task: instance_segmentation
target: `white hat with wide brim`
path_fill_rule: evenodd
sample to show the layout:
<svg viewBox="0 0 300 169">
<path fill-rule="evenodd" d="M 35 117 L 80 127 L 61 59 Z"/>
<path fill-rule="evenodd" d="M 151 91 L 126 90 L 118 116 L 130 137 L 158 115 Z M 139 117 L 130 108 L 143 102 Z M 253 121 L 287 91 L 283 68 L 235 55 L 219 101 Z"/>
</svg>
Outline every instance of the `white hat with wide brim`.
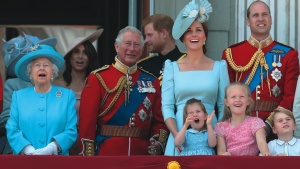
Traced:
<svg viewBox="0 0 300 169">
<path fill-rule="evenodd" d="M 72 43 L 70 43 L 67 49 L 67 51 L 64 56 L 68 55 L 72 50 L 80 44 L 84 43 L 86 41 L 90 41 L 92 43 L 99 38 L 102 33 L 103 33 L 104 29 L 102 28 L 98 30 L 90 35 L 86 37 L 79 37 L 75 39 Z"/>
</svg>

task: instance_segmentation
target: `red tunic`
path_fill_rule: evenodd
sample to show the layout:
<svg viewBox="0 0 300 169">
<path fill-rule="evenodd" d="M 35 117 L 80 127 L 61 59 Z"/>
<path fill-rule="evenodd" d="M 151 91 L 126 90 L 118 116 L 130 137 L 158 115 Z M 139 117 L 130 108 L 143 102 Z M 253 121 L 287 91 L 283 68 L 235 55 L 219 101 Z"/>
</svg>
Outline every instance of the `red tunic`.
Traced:
<svg viewBox="0 0 300 169">
<path fill-rule="evenodd" d="M 82 138 L 91 140 L 95 140 L 96 135 L 96 127 L 107 124 L 107 123 L 114 115 L 125 100 L 124 87 L 121 92 L 120 95 L 111 108 L 105 115 L 99 118 L 98 115 L 108 107 L 113 100 L 117 92 L 110 93 L 100 109 L 100 103 L 105 97 L 106 91 L 96 75 L 97 74 L 101 76 L 107 87 L 111 90 L 115 88 L 120 78 L 125 76 L 125 74 L 121 72 L 111 65 L 108 69 L 100 70 L 94 74 L 93 73 L 88 76 L 86 84 L 82 92 L 80 105 L 79 128 L 79 133 L 80 141 Z M 168 131 L 163 119 L 161 109 L 161 94 L 159 81 L 156 77 L 153 83 L 156 93 L 147 93 L 146 97 L 150 100 L 151 104 L 148 110 L 142 100 L 136 111 L 132 113 L 131 120 L 133 117 L 134 126 L 143 129 L 148 129 L 151 133 L 148 134 L 152 136 L 159 133 L 159 128 Z M 100 143 L 99 155 L 148 155 L 149 140 L 130 137 L 112 137 Z M 139 75 L 144 72 L 138 69 L 135 73 L 131 74 L 132 81 L 136 86 Z M 131 98 L 127 104 L 137 104 L 136 99 Z M 141 117 L 140 111 L 145 111 L 147 115 L 146 118 Z M 123 126 L 130 126 L 130 119 L 126 119 L 127 123 Z M 82 145 L 80 146 L 82 151 Z"/>
<path fill-rule="evenodd" d="M 263 78 L 263 84 L 259 84 L 261 87 L 257 90 L 253 90 L 252 95 L 253 100 L 257 101 L 256 95 L 258 95 L 261 101 L 271 101 L 277 105 L 292 111 L 293 103 L 297 81 L 299 73 L 299 67 L 298 52 L 292 48 L 285 45 L 283 46 L 290 48 L 289 52 L 281 59 L 282 67 L 275 67 L 271 70 L 268 70 L 270 83 L 271 97 L 270 95 L 267 78 Z M 234 62 L 238 66 L 243 66 L 247 65 L 254 54 L 258 49 L 256 45 L 250 44 L 250 40 L 248 41 L 244 41 L 240 43 L 230 46 L 232 54 L 232 58 Z M 241 74 L 232 69 L 229 64 L 226 58 L 226 53 L 224 49 L 222 56 L 222 59 L 227 61 L 228 71 L 230 82 L 238 81 L 243 82 L 245 78 L 249 75 L 253 67 L 253 66 L 249 69 Z M 262 44 L 262 50 L 265 55 L 279 42 L 273 41 L 270 37 L 270 45 L 267 41 Z M 276 82 L 274 78 L 273 79 L 271 75 L 273 70 L 277 68 L 282 74 L 281 78 Z M 264 120 L 268 117 L 271 112 L 269 111 L 258 111 L 258 117 Z M 272 90 L 276 85 L 279 87 L 280 92 L 276 97 Z M 256 116 L 256 111 L 252 113 Z M 257 93 L 258 90 L 261 93 Z M 278 63 L 278 56 L 277 61 Z"/>
</svg>

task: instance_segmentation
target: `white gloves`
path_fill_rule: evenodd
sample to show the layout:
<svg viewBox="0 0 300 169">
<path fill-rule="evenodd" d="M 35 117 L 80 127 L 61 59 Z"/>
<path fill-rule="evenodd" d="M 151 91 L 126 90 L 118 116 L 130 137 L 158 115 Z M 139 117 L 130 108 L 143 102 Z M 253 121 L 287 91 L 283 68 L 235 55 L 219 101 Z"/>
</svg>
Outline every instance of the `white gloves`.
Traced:
<svg viewBox="0 0 300 169">
<path fill-rule="evenodd" d="M 32 154 L 35 155 L 58 155 L 58 150 L 57 146 L 54 142 L 50 142 L 52 143 L 49 143 L 46 147 L 35 150 L 36 151 Z"/>
<path fill-rule="evenodd" d="M 36 150 L 35 149 L 32 145 L 28 145 L 23 149 L 23 153 L 21 154 L 30 155 L 34 154 Z"/>
</svg>

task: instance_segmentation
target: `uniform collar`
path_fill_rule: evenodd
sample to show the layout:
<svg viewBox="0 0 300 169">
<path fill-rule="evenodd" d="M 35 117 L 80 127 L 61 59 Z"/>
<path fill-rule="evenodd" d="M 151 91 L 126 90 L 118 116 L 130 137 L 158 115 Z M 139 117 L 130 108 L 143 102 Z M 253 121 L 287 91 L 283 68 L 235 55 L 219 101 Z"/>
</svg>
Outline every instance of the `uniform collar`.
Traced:
<svg viewBox="0 0 300 169">
<path fill-rule="evenodd" d="M 129 67 L 127 66 L 117 59 L 117 55 L 115 58 L 115 63 L 113 65 L 116 69 L 125 74 L 132 74 L 136 72 L 137 70 L 137 64 L 133 65 L 135 66 Z"/>
<path fill-rule="evenodd" d="M 254 47 L 261 49 L 270 45 L 273 41 L 272 37 L 270 36 L 265 39 L 261 41 L 256 40 L 254 37 L 250 36 L 249 41 L 248 39 L 249 44 L 253 46 Z"/>
<path fill-rule="evenodd" d="M 297 140 L 294 136 L 290 141 L 286 142 L 290 145 L 294 145 L 297 141 Z M 276 141 L 277 144 L 282 145 L 285 143 L 285 142 L 278 139 Z"/>
</svg>

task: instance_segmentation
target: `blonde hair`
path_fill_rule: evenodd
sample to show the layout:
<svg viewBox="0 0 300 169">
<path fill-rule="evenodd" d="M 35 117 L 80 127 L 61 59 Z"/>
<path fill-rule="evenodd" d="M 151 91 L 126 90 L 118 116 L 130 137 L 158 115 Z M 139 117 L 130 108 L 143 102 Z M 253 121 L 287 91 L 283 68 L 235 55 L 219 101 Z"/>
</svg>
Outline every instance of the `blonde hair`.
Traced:
<svg viewBox="0 0 300 169">
<path fill-rule="evenodd" d="M 207 112 L 205 108 L 205 107 L 201 101 L 202 100 L 194 99 L 196 98 L 193 98 L 189 99 L 186 103 L 184 109 L 183 118 L 183 122 L 184 124 L 188 115 L 187 109 L 189 105 L 191 105 L 195 103 L 197 103 L 205 114 L 207 114 Z M 206 120 L 205 121 L 203 128 L 203 129 L 207 129 Z M 190 129 L 190 126 L 189 127 Z"/>
<path fill-rule="evenodd" d="M 296 122 L 294 116 L 292 111 L 291 113 L 291 111 L 284 108 L 278 107 L 280 108 L 276 108 L 273 112 L 271 117 L 271 121 L 269 122 L 271 122 L 271 126 L 274 127 L 275 117 L 275 115 L 279 113 L 283 113 L 287 115 L 288 116 L 293 119 L 293 120 L 296 125 Z"/>
<path fill-rule="evenodd" d="M 249 116 L 253 115 L 252 114 L 252 111 L 254 106 L 254 102 L 252 98 L 250 88 L 246 84 L 239 82 L 232 82 L 234 83 L 230 83 L 227 87 L 226 85 L 225 91 L 225 95 L 224 99 L 224 103 L 226 98 L 227 100 L 228 95 L 228 92 L 229 88 L 236 86 L 239 86 L 243 88 L 246 93 L 247 98 L 249 102 L 249 104 L 246 109 L 245 114 Z M 232 116 L 231 111 L 229 107 L 224 104 L 224 113 L 223 117 L 221 121 L 225 121 L 231 118 Z"/>
</svg>

